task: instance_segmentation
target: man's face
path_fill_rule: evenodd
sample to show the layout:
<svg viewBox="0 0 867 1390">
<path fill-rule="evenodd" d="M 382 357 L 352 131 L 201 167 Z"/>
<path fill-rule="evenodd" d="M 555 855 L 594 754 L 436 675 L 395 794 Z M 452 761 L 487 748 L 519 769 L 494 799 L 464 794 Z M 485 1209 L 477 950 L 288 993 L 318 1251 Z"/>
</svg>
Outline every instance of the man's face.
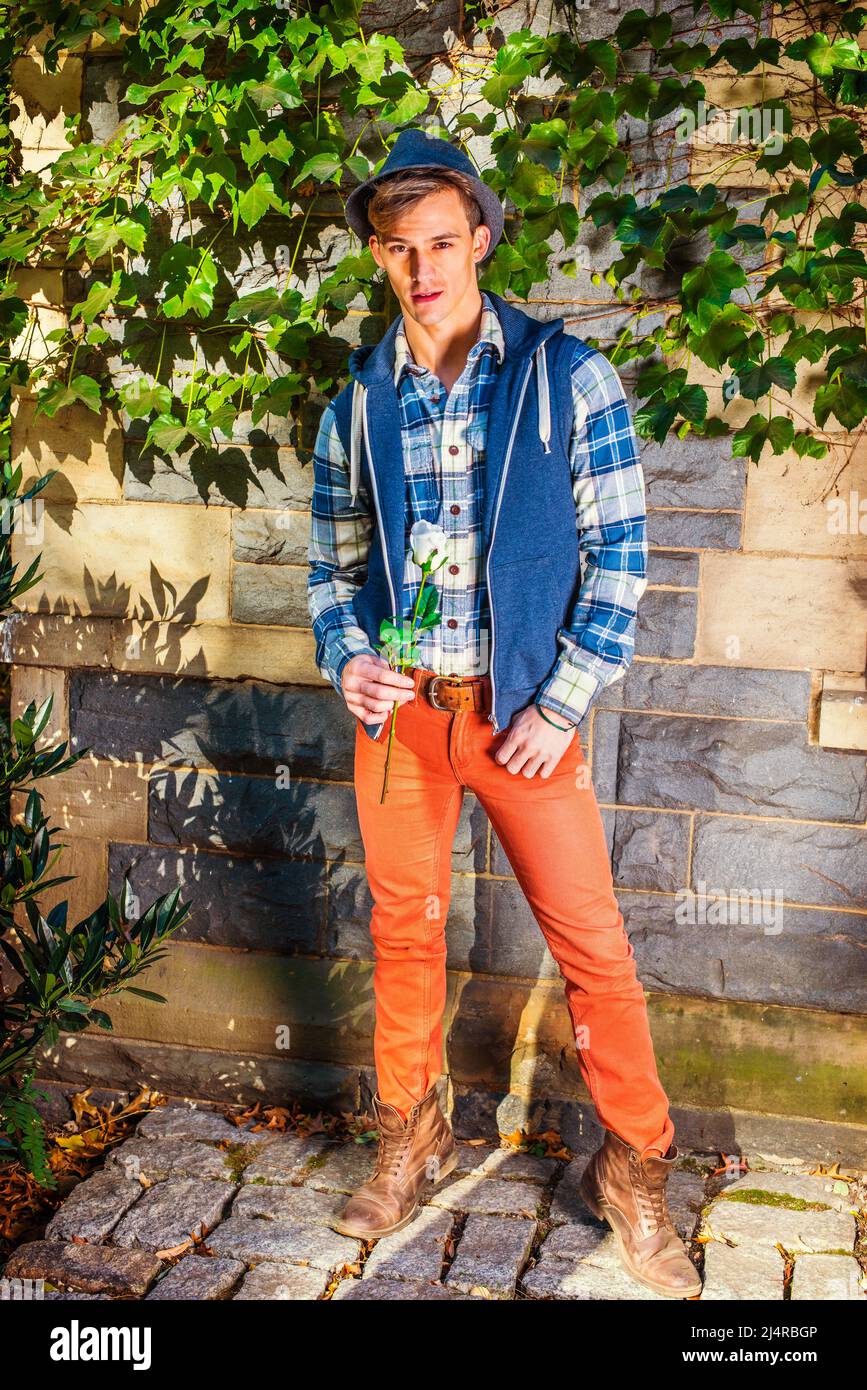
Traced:
<svg viewBox="0 0 867 1390">
<path fill-rule="evenodd" d="M 370 239 L 371 250 L 378 265 L 383 267 L 405 314 L 423 324 L 435 324 L 449 318 L 470 290 L 477 292 L 476 264 L 482 258 L 490 242 L 490 229 L 482 223 L 471 233 L 460 196 L 454 187 L 447 187 L 423 198 L 401 217 L 381 242 L 375 236 Z"/>
</svg>

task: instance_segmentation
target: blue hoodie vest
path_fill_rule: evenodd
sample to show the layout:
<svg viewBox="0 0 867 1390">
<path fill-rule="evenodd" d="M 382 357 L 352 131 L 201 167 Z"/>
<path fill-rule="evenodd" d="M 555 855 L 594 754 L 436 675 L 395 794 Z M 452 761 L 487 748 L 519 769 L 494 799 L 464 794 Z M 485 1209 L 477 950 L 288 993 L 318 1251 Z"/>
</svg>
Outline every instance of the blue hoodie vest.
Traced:
<svg viewBox="0 0 867 1390">
<path fill-rule="evenodd" d="M 574 412 L 570 370 L 577 339 L 564 331 L 562 317 L 543 324 L 493 292 L 487 290 L 501 322 L 505 348 L 492 393 L 489 413 L 481 522 L 491 620 L 490 651 L 492 710 L 488 717 L 496 732 L 530 701 L 559 658 L 557 629 L 567 625 L 580 587 L 580 556 L 569 452 Z M 398 395 L 393 381 L 396 318 L 378 344 L 355 347 L 349 358 L 350 381 L 333 400 L 338 435 L 350 465 L 351 491 L 355 497 L 361 478 L 374 501 L 377 523 L 371 538 L 366 579 L 353 598 L 354 613 L 374 648 L 378 649 L 380 620 L 393 614 L 403 617 L 403 575 L 409 536 Z M 366 733 L 375 740 L 385 723 L 361 723 Z"/>
</svg>

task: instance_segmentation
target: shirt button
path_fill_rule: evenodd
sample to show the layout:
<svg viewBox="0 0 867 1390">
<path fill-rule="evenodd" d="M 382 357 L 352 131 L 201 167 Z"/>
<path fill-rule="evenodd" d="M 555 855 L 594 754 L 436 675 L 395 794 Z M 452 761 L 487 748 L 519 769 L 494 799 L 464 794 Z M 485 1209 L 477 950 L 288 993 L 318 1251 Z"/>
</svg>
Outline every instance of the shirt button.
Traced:
<svg viewBox="0 0 867 1390">
<path fill-rule="evenodd" d="M 453 629 L 457 627 L 458 623 L 456 619 L 450 617 L 447 624 L 449 628 Z"/>
<path fill-rule="evenodd" d="M 455 455 L 459 453 L 459 448 L 455 445 L 450 445 L 449 448 L 449 452 L 451 455 Z"/>
<path fill-rule="evenodd" d="M 450 509 L 451 513 L 455 515 L 459 514 L 460 510 L 460 505 L 455 503 L 451 505 Z"/>
<path fill-rule="evenodd" d="M 455 564 L 451 564 L 449 567 L 449 572 L 452 574 L 457 574 L 459 571 L 459 566 Z"/>
</svg>

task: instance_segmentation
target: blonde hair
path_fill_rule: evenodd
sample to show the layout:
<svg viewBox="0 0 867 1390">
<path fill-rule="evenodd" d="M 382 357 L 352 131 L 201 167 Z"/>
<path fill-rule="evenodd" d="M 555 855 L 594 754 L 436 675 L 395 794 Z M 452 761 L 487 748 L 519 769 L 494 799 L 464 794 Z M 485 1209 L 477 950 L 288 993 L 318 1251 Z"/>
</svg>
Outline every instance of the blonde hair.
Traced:
<svg viewBox="0 0 867 1390">
<path fill-rule="evenodd" d="M 472 183 L 461 171 L 442 168 L 403 170 L 384 179 L 375 189 L 366 207 L 368 219 L 380 241 L 387 235 L 403 213 L 425 197 L 440 191 L 445 186 L 455 187 L 459 194 L 472 235 L 483 220 L 482 210 L 474 195 Z"/>
</svg>

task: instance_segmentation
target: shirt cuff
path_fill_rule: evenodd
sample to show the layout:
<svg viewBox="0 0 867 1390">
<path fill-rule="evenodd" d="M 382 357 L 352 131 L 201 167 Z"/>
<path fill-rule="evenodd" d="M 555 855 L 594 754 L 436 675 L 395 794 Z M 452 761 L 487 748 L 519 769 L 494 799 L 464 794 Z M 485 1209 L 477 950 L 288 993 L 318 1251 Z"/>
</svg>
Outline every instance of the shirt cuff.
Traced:
<svg viewBox="0 0 867 1390">
<path fill-rule="evenodd" d="M 359 637 L 344 631 L 335 635 L 320 670 L 331 682 L 337 693 L 343 696 L 342 681 L 343 669 L 349 660 L 355 656 L 362 654 L 375 656 L 380 654 L 369 643 L 365 635 Z"/>
<path fill-rule="evenodd" d="M 535 698 L 536 703 L 578 727 L 586 714 L 591 703 L 603 684 L 587 671 L 571 662 L 564 656 L 552 674 L 540 687 Z"/>
</svg>

